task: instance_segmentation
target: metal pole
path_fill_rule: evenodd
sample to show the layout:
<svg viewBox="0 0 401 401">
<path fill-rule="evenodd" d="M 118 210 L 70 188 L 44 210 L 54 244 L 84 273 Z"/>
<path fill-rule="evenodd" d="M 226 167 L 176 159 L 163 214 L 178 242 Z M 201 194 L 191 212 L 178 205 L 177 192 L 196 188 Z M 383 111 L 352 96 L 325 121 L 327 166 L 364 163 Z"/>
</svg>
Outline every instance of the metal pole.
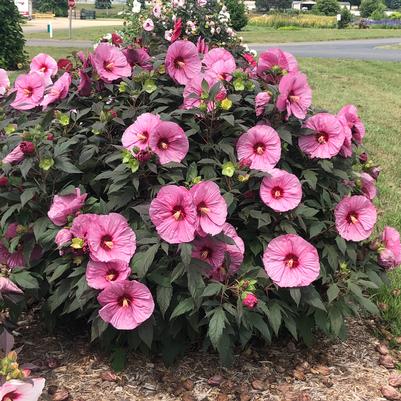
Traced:
<svg viewBox="0 0 401 401">
<path fill-rule="evenodd" d="M 69 7 L 69 38 L 71 41 L 72 37 L 72 9 L 73 8 Z"/>
</svg>

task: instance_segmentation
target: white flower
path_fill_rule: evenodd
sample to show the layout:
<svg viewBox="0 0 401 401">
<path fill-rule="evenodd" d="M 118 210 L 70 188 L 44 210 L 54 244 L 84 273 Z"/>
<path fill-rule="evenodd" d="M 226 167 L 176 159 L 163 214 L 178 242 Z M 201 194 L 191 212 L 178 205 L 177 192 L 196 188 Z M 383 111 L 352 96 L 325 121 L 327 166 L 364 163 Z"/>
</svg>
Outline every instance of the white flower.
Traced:
<svg viewBox="0 0 401 401">
<path fill-rule="evenodd" d="M 161 14 L 161 8 L 160 4 L 156 4 L 153 8 L 153 14 L 156 18 L 160 18 Z"/>
<path fill-rule="evenodd" d="M 213 34 L 214 36 L 215 31 L 216 30 L 212 27 L 210 30 L 212 36 Z"/>
<path fill-rule="evenodd" d="M 149 18 L 145 20 L 143 24 L 143 28 L 144 30 L 149 32 L 153 30 L 154 28 L 154 24 L 152 19 Z"/>
<path fill-rule="evenodd" d="M 216 29 L 216 33 L 219 34 L 220 34 L 221 30 L 222 29 L 218 26 Z"/>
<path fill-rule="evenodd" d="M 112 39 L 112 37 L 111 33 L 107 33 L 107 34 L 103 36 L 103 39 L 108 40 L 108 41 Z"/>
<path fill-rule="evenodd" d="M 167 30 L 166 29 L 165 34 L 164 36 L 167 41 L 171 41 L 172 37 L 172 30 L 170 29 L 171 30 Z"/>
<path fill-rule="evenodd" d="M 139 1 L 135 0 L 134 1 L 132 7 L 132 12 L 135 14 L 139 13 L 141 9 L 141 3 Z"/>
</svg>

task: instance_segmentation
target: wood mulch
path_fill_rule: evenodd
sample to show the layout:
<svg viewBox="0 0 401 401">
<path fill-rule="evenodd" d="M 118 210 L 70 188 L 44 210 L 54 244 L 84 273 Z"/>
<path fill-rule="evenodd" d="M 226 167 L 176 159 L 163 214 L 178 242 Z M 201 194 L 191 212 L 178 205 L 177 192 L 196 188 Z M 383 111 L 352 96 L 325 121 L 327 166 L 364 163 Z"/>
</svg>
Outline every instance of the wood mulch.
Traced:
<svg viewBox="0 0 401 401">
<path fill-rule="evenodd" d="M 172 367 L 166 368 L 160 360 L 147 358 L 136 354 L 130 355 L 127 368 L 121 373 L 112 373 L 107 356 L 101 354 L 90 346 L 85 337 L 68 338 L 61 334 L 49 336 L 34 319 L 28 317 L 19 328 L 18 346 L 24 344 L 20 360 L 37 365 L 32 375 L 46 377 L 46 389 L 40 401 L 157 401 L 226 401 L 230 400 L 247 401 L 375 401 L 384 400 L 381 387 L 388 384 L 390 371 L 379 363 L 379 358 L 386 358 L 388 367 L 396 366 L 400 351 L 391 351 L 394 359 L 389 355 L 379 355 L 388 353 L 387 346 L 381 345 L 373 333 L 375 326 L 374 321 L 352 320 L 348 322 L 349 338 L 344 342 L 321 338 L 311 350 L 292 342 L 257 348 L 249 348 L 236 356 L 234 366 L 229 369 L 220 367 L 216 355 L 193 351 Z"/>
</svg>

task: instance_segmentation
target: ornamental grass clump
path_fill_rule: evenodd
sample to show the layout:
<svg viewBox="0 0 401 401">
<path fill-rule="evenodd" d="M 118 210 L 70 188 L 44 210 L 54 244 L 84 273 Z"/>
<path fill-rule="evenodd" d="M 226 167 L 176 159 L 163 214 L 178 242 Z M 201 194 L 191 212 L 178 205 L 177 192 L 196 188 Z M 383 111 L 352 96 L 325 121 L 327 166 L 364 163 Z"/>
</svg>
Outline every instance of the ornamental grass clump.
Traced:
<svg viewBox="0 0 401 401">
<path fill-rule="evenodd" d="M 374 202 L 379 169 L 363 150 L 364 126 L 354 105 L 347 105 L 335 114 L 313 111 L 311 88 L 293 56 L 278 49 L 268 49 L 256 60 L 248 52 L 234 52 L 206 45 L 201 48 L 186 40 L 178 39 L 163 50 L 152 53 L 136 44 L 100 43 L 92 54 L 78 53 L 74 59 L 57 61 L 41 54 L 32 64 L 34 70 L 17 79 L 14 92 L 3 77 L 0 121 L 2 170 L 0 181 L 2 248 L 2 276 L 43 298 L 43 313 L 49 323 L 72 318 L 82 323 L 81 330 L 91 329 L 91 338 L 120 355 L 136 349 L 162 355 L 168 363 L 194 345 L 218 350 L 223 363 L 230 363 L 234 351 L 258 337 L 266 342 L 286 333 L 310 345 L 316 332 L 345 337 L 345 317 L 364 309 L 373 314 L 378 311 L 368 292 L 386 282 L 386 272 L 401 264 L 401 246 L 398 233 L 390 226 L 375 238 L 376 209 Z M 37 70 L 38 59 L 49 67 L 42 72 Z"/>
</svg>

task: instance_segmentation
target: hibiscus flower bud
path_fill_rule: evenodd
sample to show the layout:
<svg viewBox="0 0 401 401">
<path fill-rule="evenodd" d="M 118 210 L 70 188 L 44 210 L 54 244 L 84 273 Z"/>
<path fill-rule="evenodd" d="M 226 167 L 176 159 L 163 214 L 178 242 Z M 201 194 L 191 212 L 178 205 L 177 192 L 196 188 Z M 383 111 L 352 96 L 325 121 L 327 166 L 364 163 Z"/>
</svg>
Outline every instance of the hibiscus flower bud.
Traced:
<svg viewBox="0 0 401 401">
<path fill-rule="evenodd" d="M 222 169 L 222 174 L 226 176 L 231 177 L 234 175 L 235 169 L 235 165 L 231 162 L 227 162 L 223 164 Z"/>
<path fill-rule="evenodd" d="M 253 163 L 252 162 L 249 158 L 243 158 L 242 160 L 241 158 L 239 165 L 241 169 L 245 168 L 246 167 L 251 167 L 249 166 Z"/>
<path fill-rule="evenodd" d="M 228 110 L 232 107 L 232 101 L 230 99 L 226 98 L 221 101 L 221 107 L 222 109 L 227 111 Z"/>
<path fill-rule="evenodd" d="M 147 163 L 150 160 L 151 156 L 151 152 L 147 150 L 141 150 L 137 153 L 136 157 L 139 162 L 143 164 Z"/>
<path fill-rule="evenodd" d="M 71 71 L 71 70 L 73 67 L 73 65 L 71 61 L 67 59 L 63 58 L 58 60 L 57 65 L 60 70 L 63 70 L 67 72 Z"/>
<path fill-rule="evenodd" d="M 54 140 L 54 135 L 50 133 L 47 135 L 47 140 L 52 141 Z"/>
<path fill-rule="evenodd" d="M 72 238 L 71 241 L 71 247 L 74 249 L 82 249 L 84 245 L 84 240 L 80 238 Z"/>
<path fill-rule="evenodd" d="M 377 166 L 376 167 L 372 167 L 368 172 L 372 177 L 372 179 L 373 177 L 376 181 L 381 171 L 381 168 Z"/>
<path fill-rule="evenodd" d="M 24 141 L 20 143 L 20 147 L 21 151 L 26 155 L 29 155 L 34 153 L 35 151 L 35 146 L 32 142 L 28 141 Z"/>
<path fill-rule="evenodd" d="M 376 239 L 369 244 L 369 249 L 373 251 L 375 251 L 379 250 L 380 247 L 382 247 L 382 242 L 378 239 Z"/>
<path fill-rule="evenodd" d="M 5 176 L 1 176 L 0 179 L 0 187 L 6 187 L 8 185 L 9 181 L 7 177 Z"/>
<path fill-rule="evenodd" d="M 249 180 L 250 176 L 249 174 L 242 174 L 238 176 L 238 181 L 241 182 L 247 182 Z"/>
<path fill-rule="evenodd" d="M 242 302 L 243 305 L 250 309 L 252 309 L 257 305 L 258 301 L 257 297 L 252 293 L 247 293 L 243 299 Z"/>
<path fill-rule="evenodd" d="M 359 160 L 361 164 L 365 164 L 368 160 L 368 154 L 365 152 L 361 153 L 359 156 Z"/>
<path fill-rule="evenodd" d="M 393 252 L 389 249 L 385 249 L 381 251 L 378 257 L 378 261 L 379 265 L 385 268 L 390 268 L 394 267 L 395 263 L 395 256 Z"/>
</svg>

